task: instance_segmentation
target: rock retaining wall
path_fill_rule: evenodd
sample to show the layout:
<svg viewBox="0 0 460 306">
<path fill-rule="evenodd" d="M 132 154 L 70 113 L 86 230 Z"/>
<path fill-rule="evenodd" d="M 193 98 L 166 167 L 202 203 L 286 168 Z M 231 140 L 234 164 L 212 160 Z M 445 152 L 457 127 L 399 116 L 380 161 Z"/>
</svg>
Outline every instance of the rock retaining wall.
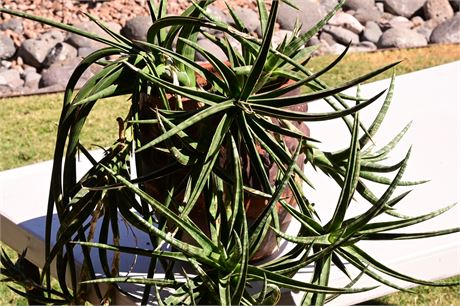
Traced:
<svg viewBox="0 0 460 306">
<path fill-rule="evenodd" d="M 348 0 L 341 11 L 334 16 L 317 36 L 313 37 L 309 43 L 320 45 L 317 54 L 341 53 L 347 44 L 351 43 L 350 52 L 372 51 L 383 48 L 406 48 L 424 46 L 431 43 L 460 43 L 460 0 Z M 76 35 L 68 34 L 52 29 L 38 34 L 25 35 L 23 19 L 0 16 L 0 96 L 15 93 L 27 93 L 39 91 L 62 90 L 75 67 L 81 59 L 102 45 Z M 338 0 L 293 0 L 301 10 L 297 11 L 285 4 L 281 4 L 278 16 L 278 29 L 273 38 L 274 45 L 281 42 L 285 35 L 291 35 L 297 18 L 301 24 L 300 33 L 304 33 L 327 13 L 336 4 Z M 139 15 L 126 20 L 115 19 L 106 23 L 110 28 L 132 39 L 145 39 L 148 28 L 151 22 L 149 17 Z M 259 37 L 261 33 L 254 5 L 247 7 L 237 7 L 236 12 L 246 25 L 249 32 Z M 231 23 L 231 17 L 220 7 L 213 6 L 208 8 L 209 12 L 224 22 Z M 87 21 L 79 21 L 74 24 L 79 28 L 105 35 L 94 23 Z M 213 54 L 224 59 L 224 54 L 202 35 L 198 43 L 208 50 L 216 48 Z M 83 81 L 89 78 L 93 72 L 89 71 L 82 77 Z M 196 54 L 198 60 L 203 60 L 200 54 Z M 231 41 L 237 47 L 237 42 Z"/>
</svg>

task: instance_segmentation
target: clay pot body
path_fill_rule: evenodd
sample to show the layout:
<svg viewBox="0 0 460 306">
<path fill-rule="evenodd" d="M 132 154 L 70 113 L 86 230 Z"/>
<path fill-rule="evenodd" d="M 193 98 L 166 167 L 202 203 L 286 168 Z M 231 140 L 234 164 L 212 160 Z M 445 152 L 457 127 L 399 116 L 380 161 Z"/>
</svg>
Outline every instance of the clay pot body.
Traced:
<svg viewBox="0 0 460 306">
<path fill-rule="evenodd" d="M 168 190 L 175 186 L 178 194 L 174 197 L 177 203 L 181 203 L 183 198 L 183 191 L 186 183 L 185 179 L 190 172 L 190 167 L 184 165 L 182 169 L 169 176 L 143 183 L 145 190 L 157 200 L 164 201 Z M 147 174 L 160 169 L 172 161 L 170 154 L 154 148 L 150 148 L 141 152 L 139 156 L 141 163 L 141 174 Z M 217 118 L 211 118 L 199 123 L 186 130 L 187 134 L 196 140 L 201 147 L 208 148 L 218 122 Z M 238 143 L 243 173 L 243 181 L 246 186 L 261 190 L 261 185 L 252 166 L 243 144 Z M 268 200 L 245 193 L 244 201 L 248 223 L 252 224 L 268 204 Z M 200 227 L 205 233 L 209 233 L 208 222 L 208 214 L 204 199 L 200 198 L 189 215 L 192 221 Z M 274 232 L 270 230 L 256 253 L 250 259 L 254 261 L 265 258 L 278 250 L 277 240 Z M 149 119 L 156 118 L 155 109 L 161 105 L 158 98 L 153 96 L 141 95 L 139 104 L 141 119 Z M 270 182 L 274 187 L 278 172 L 278 167 L 270 158 L 268 153 L 264 149 L 257 145 L 259 155 L 269 175 Z M 145 144 L 162 134 L 159 125 L 140 125 L 140 137 L 141 143 Z M 280 227 L 282 231 L 286 230 L 291 220 L 291 216 L 278 202 L 276 208 L 278 213 Z M 222 147 L 218 161 L 218 165 L 224 169 L 231 169 L 230 161 L 226 157 L 226 148 Z M 289 205 L 296 207 L 296 202 L 290 189 L 286 188 L 282 196 Z M 285 142 L 290 151 L 294 152 L 298 144 L 297 139 L 286 137 Z M 196 101 L 184 100 L 183 105 L 184 109 L 191 110 L 201 107 Z M 301 122 L 292 123 L 307 136 L 309 135 L 309 128 Z M 288 108 L 297 111 L 307 112 L 307 104 L 293 106 Z M 303 170 L 303 158 L 299 157 L 297 161 L 298 166 Z M 182 237 L 183 241 L 191 242 L 190 238 Z M 287 94 L 294 95 L 299 94 L 298 90 Z M 175 101 L 171 101 L 171 105 L 175 105 Z"/>
</svg>

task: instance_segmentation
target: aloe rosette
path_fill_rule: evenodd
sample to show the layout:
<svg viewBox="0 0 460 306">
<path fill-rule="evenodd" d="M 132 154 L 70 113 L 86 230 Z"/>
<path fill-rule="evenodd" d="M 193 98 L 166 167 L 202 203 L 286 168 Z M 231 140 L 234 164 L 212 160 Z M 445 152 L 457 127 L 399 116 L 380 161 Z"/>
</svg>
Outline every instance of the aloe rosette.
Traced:
<svg viewBox="0 0 460 306">
<path fill-rule="evenodd" d="M 452 206 L 421 216 L 403 216 L 396 211 L 396 206 L 409 192 L 396 193 L 398 187 L 423 183 L 403 181 L 409 153 L 398 163 L 389 166 L 382 162 L 407 131 L 408 126 L 383 148 L 376 148 L 372 141 L 390 105 L 393 92 L 394 77 L 387 90 L 369 98 L 342 93 L 397 65 L 388 65 L 342 84 L 330 86 L 321 81 L 321 76 L 336 66 L 345 55 L 346 50 L 327 66 L 314 74 L 308 67 L 308 62 L 316 48 L 304 46 L 340 8 L 343 0 L 313 28 L 301 35 L 298 27 L 275 48 L 271 45 L 279 2 L 273 0 L 269 10 L 263 0 L 257 1 L 263 39 L 252 37 L 231 6 L 227 6 L 235 25 L 230 26 L 214 18 L 205 8 L 214 1 L 197 1 L 179 16 L 166 16 L 166 0 L 148 2 L 153 22 L 146 41 L 132 41 L 110 30 L 101 22 L 90 16 L 111 38 L 106 38 L 43 18 L 0 8 L 0 12 L 27 18 L 96 40 L 109 46 L 86 56 L 75 70 L 66 88 L 57 136 L 46 226 L 46 263 L 43 269 L 44 284 L 50 284 L 52 262 L 56 263 L 59 291 L 47 285 L 33 284 L 38 291 L 23 293 L 38 302 L 62 303 L 81 302 L 91 285 L 102 302 L 109 302 L 115 290 L 122 290 L 122 283 L 138 283 L 144 286 L 141 303 L 176 304 L 210 304 L 235 305 L 277 304 L 282 289 L 304 291 L 303 305 L 322 304 L 341 294 L 350 294 L 372 289 L 353 286 L 362 275 L 367 275 L 386 285 L 403 290 L 386 276 L 419 284 L 441 286 L 449 283 L 424 281 L 399 273 L 375 259 L 356 243 L 362 240 L 418 239 L 457 232 L 459 228 L 426 233 L 397 233 L 393 231 L 431 219 L 447 211 Z M 129 95 L 131 103 L 125 118 L 119 119 L 120 129 L 119 137 L 99 161 L 79 142 L 85 122 L 95 104 L 117 95 Z M 336 182 L 342 188 L 331 219 L 321 222 L 301 185 L 314 185 L 296 162 L 300 158 Z M 316 144 L 321 140 L 307 135 L 294 123 L 333 120 L 342 119 L 350 133 L 349 146 L 333 152 L 322 151 Z M 280 241 L 290 241 L 291 247 L 278 257 L 262 261 L 251 260 L 269 232 L 274 232 Z M 150 249 L 120 245 L 119 219 L 149 236 L 151 243 Z M 142 277 L 121 274 L 118 265 L 122 254 L 150 257 L 150 263 Z M 296 233 L 287 233 L 280 229 L 277 205 L 281 205 L 301 226 Z M 358 119 L 360 110 L 380 99 L 384 100 L 380 111 L 369 128 Z M 226 53 L 229 62 L 223 62 L 196 43 L 200 32 Z M 244 202 L 249 196 L 265 199 L 266 205 L 255 220 L 249 220 Z M 151 182 L 170 178 L 181 172 L 181 180 L 160 191 L 161 197 L 145 191 Z M 141 156 L 151 149 L 168 158 L 154 170 L 145 168 Z M 350 284 L 338 289 L 327 281 L 332 265 L 350 277 Z M 370 208 L 353 218 L 347 217 L 348 207 L 357 193 L 368 203 Z M 79 180 L 76 175 L 76 155 L 79 151 L 92 161 L 93 167 Z M 322 102 L 330 104 L 331 112 L 313 113 L 293 110 L 289 107 Z M 4 273 L 14 281 L 24 284 L 16 265 L 3 255 Z M 201 201 L 207 223 L 205 230 L 193 221 L 190 214 Z M 258 181 L 257 188 L 246 183 L 243 167 L 245 159 L 249 160 Z M 74 88 L 82 75 L 93 64 L 102 68 L 78 90 Z M 259 153 L 261 147 L 277 169 L 274 183 Z M 292 278 L 299 270 L 309 265 L 313 267 L 312 278 L 300 281 Z M 369 180 L 385 185 L 387 189 L 379 197 L 366 184 Z M 155 97 L 155 107 L 149 109 L 149 117 L 141 111 L 147 97 Z M 104 276 L 95 273 L 96 259 L 90 255 L 92 249 L 97 249 Z M 78 244 L 84 254 L 83 268 L 77 267 L 74 258 Z M 206 68 L 195 61 L 196 52 L 200 52 L 212 68 Z M 56 237 L 52 237 L 53 211 L 57 213 L 59 228 Z M 147 141 L 142 138 L 146 128 L 154 128 L 159 132 Z M 362 272 L 353 278 L 344 266 L 347 262 Z M 191 129 L 198 126 L 206 131 L 207 138 L 192 134 Z M 283 195 L 286 190 L 290 191 L 296 205 L 292 206 Z M 375 221 L 382 213 L 391 216 L 391 221 Z M 297 144 L 294 149 L 286 146 L 287 139 L 295 139 Z M 110 284 L 107 292 L 99 291 L 99 283 Z M 300 92 L 291 97 L 284 94 L 302 88 Z M 191 109 L 185 104 L 194 101 L 196 107 Z M 205 29 L 214 29 L 216 34 L 209 34 Z M 223 155 L 226 159 L 225 165 L 219 162 Z"/>
</svg>

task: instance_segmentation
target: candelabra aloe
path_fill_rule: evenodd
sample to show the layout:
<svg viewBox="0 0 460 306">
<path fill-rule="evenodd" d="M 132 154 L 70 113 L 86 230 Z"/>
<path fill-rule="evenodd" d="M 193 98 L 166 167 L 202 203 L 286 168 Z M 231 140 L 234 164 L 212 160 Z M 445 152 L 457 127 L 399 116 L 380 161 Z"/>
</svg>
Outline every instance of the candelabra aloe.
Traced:
<svg viewBox="0 0 460 306">
<path fill-rule="evenodd" d="M 369 128 L 359 120 L 359 111 L 382 97 L 385 91 L 368 99 L 341 93 L 393 67 L 395 63 L 331 88 L 319 79 L 342 59 L 346 51 L 322 70 L 312 74 L 307 63 L 315 48 L 304 46 L 340 7 L 343 1 L 313 28 L 301 35 L 298 28 L 275 48 L 271 44 L 279 2 L 273 0 L 269 10 L 262 0 L 257 1 L 263 39 L 253 38 L 232 8 L 228 7 L 235 25 L 230 27 L 211 16 L 205 8 L 214 1 L 204 0 L 192 4 L 181 16 L 166 16 L 166 1 L 148 2 L 153 22 L 146 41 L 132 41 L 112 31 L 90 16 L 111 38 L 106 38 L 45 19 L 1 8 L 1 12 L 28 18 L 105 43 L 109 46 L 88 55 L 75 70 L 66 88 L 56 143 L 46 227 L 46 263 L 42 271 L 49 284 L 52 261 L 56 263 L 60 291 L 32 282 L 36 289 L 30 298 L 39 302 L 82 302 L 89 287 L 93 286 L 101 301 L 109 302 L 115 288 L 121 290 L 122 283 L 138 283 L 144 286 L 141 302 L 145 304 L 154 299 L 160 304 L 276 304 L 282 289 L 305 291 L 303 305 L 322 304 L 340 294 L 359 292 L 373 288 L 351 288 L 358 278 L 365 274 L 386 285 L 401 289 L 384 275 L 419 284 L 446 285 L 418 280 L 395 271 L 379 262 L 357 245 L 360 240 L 411 239 L 451 233 L 459 229 L 425 233 L 402 234 L 387 231 L 403 228 L 433 218 L 451 207 L 417 217 L 400 216 L 394 208 L 407 194 L 394 195 L 398 186 L 421 183 L 401 180 L 410 154 L 397 164 L 388 166 L 381 163 L 405 132 L 407 127 L 382 149 L 376 149 L 371 141 L 378 129 L 390 104 L 393 88 L 392 80 L 381 109 Z M 96 160 L 80 142 L 82 129 L 94 105 L 104 98 L 130 94 L 131 103 L 125 119 L 118 118 L 120 129 L 119 137 L 101 160 Z M 331 219 L 321 223 L 301 184 L 312 184 L 298 163 L 300 159 L 326 174 L 342 188 Z M 350 133 L 349 147 L 333 152 L 324 152 L 314 145 L 319 140 L 309 136 L 301 122 L 320 121 L 342 119 Z M 261 262 L 253 259 L 268 233 L 275 233 L 279 241 L 289 241 L 290 245 L 284 253 Z M 120 244 L 119 222 L 122 218 L 127 225 L 147 235 L 152 243 L 148 248 Z M 337 288 L 327 282 L 332 263 L 346 275 L 345 261 L 362 271 L 348 286 Z M 119 271 L 120 258 L 126 255 L 147 256 L 150 261 L 142 277 Z M 224 62 L 196 43 L 200 32 L 226 53 L 229 62 Z M 346 213 L 355 194 L 359 194 L 372 205 L 363 213 L 349 219 Z M 299 231 L 287 233 L 280 228 L 279 207 L 300 223 Z M 94 165 L 80 180 L 76 175 L 76 151 L 83 153 Z M 307 113 L 298 107 L 317 100 L 330 104 L 332 111 L 325 113 Z M 79 91 L 75 91 L 76 83 L 88 67 L 96 64 L 102 67 Z M 255 218 L 248 218 L 247 198 L 263 199 L 264 206 Z M 13 263 L 3 258 L 6 267 L 4 273 L 14 280 L 24 284 Z M 382 196 L 377 196 L 364 183 L 369 180 L 388 185 Z M 292 277 L 308 264 L 314 267 L 311 279 L 296 280 Z M 205 225 L 198 225 L 190 215 L 199 206 Z M 76 267 L 75 260 L 77 245 L 83 252 L 83 267 Z M 53 211 L 58 215 L 59 227 L 56 237 L 52 237 Z M 206 58 L 211 68 L 194 62 L 196 51 Z M 391 214 L 393 221 L 372 222 L 380 214 Z M 162 157 L 152 167 L 148 165 L 152 151 Z M 254 172 L 255 184 L 248 184 L 247 166 Z M 99 289 L 98 283 L 110 284 L 106 294 Z M 266 165 L 267 161 L 277 166 L 275 176 Z M 304 90 L 290 96 L 284 94 L 300 88 Z M 382 174 L 397 172 L 391 180 Z M 99 258 L 89 256 L 96 248 Z M 156 131 L 149 139 L 148 129 Z M 205 29 L 215 30 L 211 36 Z M 94 266 L 102 266 L 97 274 Z"/>
</svg>

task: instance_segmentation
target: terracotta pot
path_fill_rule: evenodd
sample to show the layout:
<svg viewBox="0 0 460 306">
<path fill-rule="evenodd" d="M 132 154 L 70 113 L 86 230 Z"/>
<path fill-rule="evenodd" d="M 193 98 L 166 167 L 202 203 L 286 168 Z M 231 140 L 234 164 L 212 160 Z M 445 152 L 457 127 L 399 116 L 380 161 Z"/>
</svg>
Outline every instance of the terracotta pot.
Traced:
<svg viewBox="0 0 460 306">
<path fill-rule="evenodd" d="M 144 187 L 149 194 L 162 202 L 165 198 L 165 192 L 173 186 L 178 187 L 185 184 L 184 179 L 190 169 L 184 165 L 184 169 L 177 172 L 173 175 L 144 183 Z M 147 174 L 163 167 L 171 161 L 170 154 L 151 148 L 140 153 L 142 174 Z M 192 138 L 201 139 L 200 143 L 207 148 L 206 140 L 210 141 L 216 122 L 215 118 L 210 118 L 188 129 L 187 132 Z M 243 144 L 240 148 L 244 184 L 253 188 L 260 189 L 261 185 L 251 164 Z M 256 220 L 268 203 L 266 199 L 245 194 L 246 215 L 250 224 Z M 141 95 L 139 103 L 141 119 L 149 119 L 156 118 L 154 110 L 160 106 L 158 97 Z M 278 250 L 276 235 L 270 230 L 258 251 L 251 257 L 253 261 L 265 258 Z M 206 209 L 203 198 L 199 200 L 189 216 L 204 232 L 209 233 Z M 278 171 L 277 165 L 271 161 L 267 152 L 257 145 L 258 152 L 269 174 L 270 183 L 274 186 Z M 140 132 L 141 143 L 147 143 L 162 133 L 157 125 L 141 125 Z M 278 212 L 281 230 L 285 232 L 291 220 L 291 216 L 278 202 L 276 208 Z M 292 207 L 297 205 L 290 189 L 286 189 L 282 196 Z M 291 152 L 294 152 L 298 144 L 297 139 L 285 137 L 285 142 Z M 184 100 L 183 107 L 188 110 L 195 109 L 200 106 L 196 101 Z M 310 135 L 308 127 L 300 122 L 293 122 L 306 136 Z M 290 107 L 288 109 L 307 112 L 307 103 Z M 224 168 L 228 162 L 222 149 L 218 164 Z M 296 163 L 303 169 L 303 160 L 300 156 Z M 176 198 L 180 204 L 183 194 L 179 193 Z M 287 95 L 293 95 L 300 94 L 297 90 Z M 188 238 L 182 237 L 184 241 L 190 242 Z M 176 102 L 171 101 L 172 106 Z"/>
</svg>

